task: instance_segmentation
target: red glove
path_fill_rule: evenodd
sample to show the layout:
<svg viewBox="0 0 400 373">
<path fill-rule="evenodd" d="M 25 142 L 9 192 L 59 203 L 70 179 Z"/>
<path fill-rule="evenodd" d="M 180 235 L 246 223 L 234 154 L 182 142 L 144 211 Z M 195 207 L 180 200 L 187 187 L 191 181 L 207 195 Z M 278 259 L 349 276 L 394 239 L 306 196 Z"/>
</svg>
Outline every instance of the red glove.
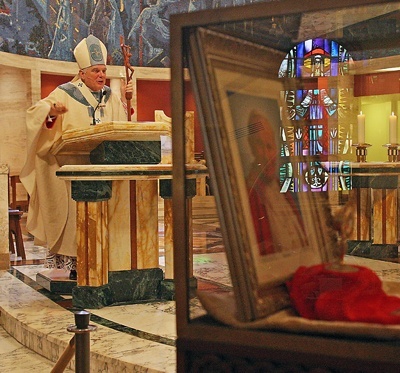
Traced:
<svg viewBox="0 0 400 373">
<path fill-rule="evenodd" d="M 371 322 L 387 324 L 400 323 L 400 298 L 389 296 L 383 291 L 381 280 L 372 270 L 359 266 L 323 264 L 310 267 L 300 267 L 294 275 L 292 280 L 287 284 L 293 305 L 299 314 L 304 318 L 337 321 L 352 321 Z"/>
</svg>

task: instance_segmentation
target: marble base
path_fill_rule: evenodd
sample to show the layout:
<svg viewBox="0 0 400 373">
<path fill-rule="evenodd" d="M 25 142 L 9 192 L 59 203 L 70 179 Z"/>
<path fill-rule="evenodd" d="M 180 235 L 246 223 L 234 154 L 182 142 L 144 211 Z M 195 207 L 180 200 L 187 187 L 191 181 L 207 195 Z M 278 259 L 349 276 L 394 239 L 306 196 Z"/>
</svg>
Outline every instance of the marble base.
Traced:
<svg viewBox="0 0 400 373">
<path fill-rule="evenodd" d="M 87 286 L 77 286 L 77 282 L 69 279 L 69 272 L 62 269 L 51 269 L 41 272 L 36 275 L 36 282 L 41 286 L 52 293 L 66 295 L 72 295 L 72 299 L 74 307 L 81 308 L 89 308 L 98 309 L 106 306 L 113 305 L 130 304 L 147 301 L 162 300 L 175 300 L 175 283 L 173 279 L 163 279 L 163 270 L 156 268 L 154 269 L 147 269 L 124 271 L 115 271 L 109 272 L 109 283 L 105 285 L 97 287 Z M 193 277 L 189 279 L 189 288 L 195 292 L 197 288 L 197 279 Z"/>
<path fill-rule="evenodd" d="M 161 141 L 105 141 L 90 152 L 90 162 L 93 164 L 104 164 L 108 165 L 113 164 L 158 164 L 161 160 Z"/>
<path fill-rule="evenodd" d="M 369 241 L 348 241 L 348 245 L 347 254 L 350 255 L 373 259 L 381 259 L 398 258 L 398 245 L 383 245 L 373 244 Z"/>
<path fill-rule="evenodd" d="M 175 300 L 175 280 L 173 279 L 166 279 L 161 282 L 160 287 L 160 298 L 164 300 Z M 194 277 L 189 278 L 189 287 L 191 292 L 191 296 L 195 296 L 196 294 L 198 280 Z"/>
<path fill-rule="evenodd" d="M 143 269 L 123 271 L 115 271 L 109 272 L 108 284 L 96 287 L 88 286 L 77 286 L 72 289 L 72 298 L 73 306 L 79 308 L 89 308 L 96 309 L 111 305 L 130 304 L 146 301 L 151 301 L 165 299 L 161 297 L 161 284 L 164 279 L 162 269 L 159 268 Z"/>
<path fill-rule="evenodd" d="M 160 298 L 166 300 L 174 300 L 175 298 L 175 283 L 173 279 L 166 279 L 160 282 Z"/>
<path fill-rule="evenodd" d="M 73 200 L 78 201 L 85 201 L 90 202 L 105 201 L 111 198 L 112 194 L 112 182 L 107 180 L 90 181 L 76 180 L 71 181 L 71 196 Z"/>
<path fill-rule="evenodd" d="M 72 294 L 72 289 L 76 286 L 77 282 L 69 279 L 69 272 L 62 269 L 51 269 L 41 272 L 36 275 L 36 282 L 41 286 L 51 292 L 54 293 L 66 295 L 68 294 Z"/>
</svg>

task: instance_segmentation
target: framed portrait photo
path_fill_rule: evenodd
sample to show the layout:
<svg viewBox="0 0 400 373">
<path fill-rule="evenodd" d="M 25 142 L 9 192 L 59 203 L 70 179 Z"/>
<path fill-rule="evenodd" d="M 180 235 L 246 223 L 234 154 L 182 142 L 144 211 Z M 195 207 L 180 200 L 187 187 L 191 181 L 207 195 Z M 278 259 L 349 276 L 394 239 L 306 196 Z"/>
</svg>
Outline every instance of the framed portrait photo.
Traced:
<svg viewBox="0 0 400 373">
<path fill-rule="evenodd" d="M 208 168 L 216 200 L 239 319 L 243 321 L 257 320 L 288 306 L 290 302 L 285 285 L 299 266 L 332 261 L 337 235 L 331 224 L 329 207 L 326 194 L 304 189 L 298 193 L 294 187 L 298 173 L 294 168 L 293 157 L 296 157 L 296 168 L 300 163 L 303 175 L 315 172 L 309 164 L 315 164 L 316 158 L 310 161 L 303 156 L 296 156 L 286 143 L 284 138 L 296 136 L 296 129 L 290 121 L 285 101 L 282 97 L 289 88 L 286 81 L 277 75 L 284 56 L 281 52 L 208 29 L 197 28 L 190 36 L 189 68 L 199 110 Z"/>
</svg>

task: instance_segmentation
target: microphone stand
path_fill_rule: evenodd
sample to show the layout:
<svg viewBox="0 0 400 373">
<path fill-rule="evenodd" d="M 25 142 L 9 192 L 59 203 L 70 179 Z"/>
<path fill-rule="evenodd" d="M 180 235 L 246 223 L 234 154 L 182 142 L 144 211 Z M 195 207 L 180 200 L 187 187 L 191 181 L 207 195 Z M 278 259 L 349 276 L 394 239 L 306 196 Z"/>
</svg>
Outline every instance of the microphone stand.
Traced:
<svg viewBox="0 0 400 373">
<path fill-rule="evenodd" d="M 97 110 L 100 106 L 102 102 L 103 97 L 106 95 L 106 91 L 104 90 L 101 91 L 100 100 L 98 102 L 97 106 L 94 108 L 93 113 L 92 119 L 93 119 L 91 126 L 92 125 L 96 125 L 96 121 L 95 114 Z"/>
</svg>

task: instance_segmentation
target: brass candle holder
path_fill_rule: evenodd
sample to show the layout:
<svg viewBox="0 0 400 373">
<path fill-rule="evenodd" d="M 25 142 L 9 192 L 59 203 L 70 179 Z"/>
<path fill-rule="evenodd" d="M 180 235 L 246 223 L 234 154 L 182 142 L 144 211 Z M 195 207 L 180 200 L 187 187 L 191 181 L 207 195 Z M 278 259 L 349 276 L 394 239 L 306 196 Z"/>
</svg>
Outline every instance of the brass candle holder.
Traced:
<svg viewBox="0 0 400 373">
<path fill-rule="evenodd" d="M 385 144 L 382 146 L 387 147 L 388 151 L 388 162 L 395 162 L 399 161 L 399 148 L 400 144 L 396 143 L 388 143 L 390 144 Z"/>
<path fill-rule="evenodd" d="M 351 146 L 356 147 L 356 150 L 357 162 L 366 162 L 367 160 L 367 148 L 371 146 L 371 144 L 365 143 L 362 143 L 358 144 L 354 144 Z"/>
</svg>

